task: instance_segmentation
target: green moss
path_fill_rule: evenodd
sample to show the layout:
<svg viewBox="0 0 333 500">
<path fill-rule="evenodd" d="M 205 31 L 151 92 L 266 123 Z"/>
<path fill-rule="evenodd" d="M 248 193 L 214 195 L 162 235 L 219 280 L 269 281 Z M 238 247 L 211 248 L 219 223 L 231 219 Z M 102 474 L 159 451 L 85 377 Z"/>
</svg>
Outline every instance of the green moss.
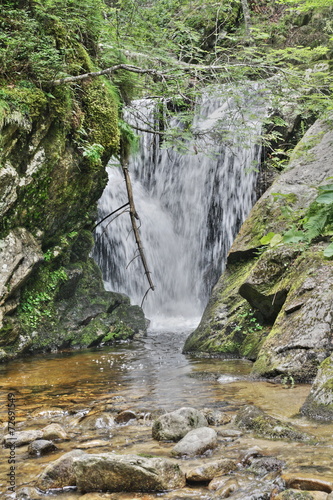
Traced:
<svg viewBox="0 0 333 500">
<path fill-rule="evenodd" d="M 50 264 L 45 263 L 38 270 L 31 281 L 28 284 L 22 293 L 22 297 L 18 311 L 18 316 L 22 324 L 27 332 L 31 332 L 39 326 L 42 321 L 49 320 L 53 321 L 54 311 L 54 300 L 61 284 L 67 279 L 67 274 L 63 268 L 57 269 L 53 269 Z"/>
<path fill-rule="evenodd" d="M 119 147 L 120 135 L 118 125 L 118 107 L 119 99 L 114 88 L 105 78 L 99 78 L 83 85 L 84 93 L 82 100 L 85 117 L 83 123 L 83 128 L 87 131 L 90 143 L 101 144 L 109 156 L 111 152 L 117 152 Z"/>
<path fill-rule="evenodd" d="M 47 97 L 43 91 L 30 82 L 22 81 L 16 84 L 6 85 L 2 86 L 0 90 L 0 99 L 4 101 L 12 112 L 17 111 L 26 116 L 29 120 L 29 121 L 40 116 L 46 109 L 48 101 Z"/>
</svg>

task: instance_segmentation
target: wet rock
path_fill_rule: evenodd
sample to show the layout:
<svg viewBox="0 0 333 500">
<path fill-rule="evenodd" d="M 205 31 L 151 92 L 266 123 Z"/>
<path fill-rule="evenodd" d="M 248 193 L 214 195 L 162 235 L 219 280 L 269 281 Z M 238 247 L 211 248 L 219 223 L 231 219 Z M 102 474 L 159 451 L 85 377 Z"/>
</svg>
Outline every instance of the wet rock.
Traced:
<svg viewBox="0 0 333 500">
<path fill-rule="evenodd" d="M 15 432 L 15 436 L 12 436 L 8 434 L 4 436 L 4 446 L 6 447 L 10 447 L 14 442 L 16 447 L 18 447 L 23 446 L 32 442 L 36 440 L 44 438 L 43 437 L 43 432 L 40 430 L 26 430 L 28 431 L 23 431 Z"/>
<path fill-rule="evenodd" d="M 225 498 L 230 497 L 232 493 L 239 489 L 239 483 L 236 477 L 224 476 L 218 476 L 213 479 L 209 484 L 208 489 L 211 491 L 219 491 L 219 498 Z"/>
<path fill-rule="evenodd" d="M 85 453 L 81 450 L 74 450 L 65 454 L 55 461 L 47 466 L 45 469 L 37 479 L 36 483 L 36 487 L 45 492 L 52 489 L 59 489 L 70 486 L 76 486 L 76 478 L 73 467 L 73 462 L 75 458 L 85 455 Z"/>
<path fill-rule="evenodd" d="M 218 434 L 222 437 L 225 438 L 237 439 L 243 435 L 243 432 L 233 429 L 222 429 L 224 430 L 219 430 Z"/>
<path fill-rule="evenodd" d="M 82 449 L 88 449 L 100 447 L 103 447 L 107 445 L 107 442 L 102 440 L 94 440 L 86 442 L 77 444 L 77 448 Z"/>
<path fill-rule="evenodd" d="M 233 500 L 271 500 L 271 494 L 274 489 L 274 485 L 268 482 L 255 479 L 255 480 L 250 481 L 239 488 L 235 492 L 230 498 Z"/>
<path fill-rule="evenodd" d="M 274 457 L 263 457 L 257 458 L 252 460 L 251 464 L 248 470 L 252 471 L 259 476 L 264 476 L 271 472 L 280 472 L 283 468 L 285 466 L 285 462 Z"/>
<path fill-rule="evenodd" d="M 279 439 L 295 441 L 309 441 L 311 437 L 290 424 L 279 420 L 268 415 L 260 409 L 253 405 L 249 405 L 242 408 L 238 413 L 236 417 L 235 423 L 241 428 L 253 431 L 257 436 L 272 439 Z"/>
<path fill-rule="evenodd" d="M 152 437 L 159 441 L 178 441 L 184 437 L 190 430 L 200 427 L 206 427 L 208 424 L 206 419 L 203 414 L 194 408 L 185 407 L 178 410 L 163 415 L 154 421 L 152 429 Z"/>
<path fill-rule="evenodd" d="M 41 499 L 45 497 L 42 494 L 38 493 L 36 489 L 31 487 L 24 487 L 20 489 L 19 489 L 16 494 L 16 500 L 43 500 Z"/>
<path fill-rule="evenodd" d="M 128 422 L 131 420 L 137 419 L 137 417 L 136 413 L 130 410 L 124 410 L 117 414 L 114 420 L 118 424 L 123 424 Z"/>
<path fill-rule="evenodd" d="M 177 464 L 169 460 L 158 458 L 145 458 L 134 455 L 116 455 L 112 453 L 85 455 L 74 460 L 74 469 L 77 481 L 77 486 L 80 492 L 107 491 L 115 492 L 120 491 L 162 491 L 170 489 L 182 488 L 185 484 L 185 476 Z"/>
<path fill-rule="evenodd" d="M 58 449 L 54 443 L 51 441 L 42 439 L 40 440 L 36 440 L 29 444 L 28 449 L 28 454 L 31 456 L 42 456 L 57 450 Z"/>
<path fill-rule="evenodd" d="M 218 444 L 217 439 L 217 434 L 214 429 L 207 427 L 200 427 L 193 430 L 189 432 L 172 448 L 171 452 L 173 456 L 183 456 L 192 457 L 204 454 L 207 451 L 216 448 Z"/>
<path fill-rule="evenodd" d="M 39 417 L 46 418 L 50 418 L 60 416 L 64 416 L 67 412 L 61 408 L 57 407 L 44 407 L 42 408 L 38 408 L 29 415 L 33 418 L 41 418 Z"/>
<path fill-rule="evenodd" d="M 285 483 L 287 488 L 304 490 L 315 491 L 322 491 L 330 494 L 333 490 L 333 480 L 326 480 L 323 478 L 305 474 L 297 475 L 285 473 L 281 476 Z"/>
<path fill-rule="evenodd" d="M 241 453 L 240 458 L 240 464 L 244 466 L 247 466 L 251 464 L 256 457 L 262 457 L 263 455 L 262 450 L 259 446 L 254 446 L 254 447 L 247 450 Z"/>
<path fill-rule="evenodd" d="M 83 417 L 79 420 L 79 426 L 82 431 L 96 429 L 107 429 L 111 428 L 115 426 L 115 420 L 111 414 L 102 412 L 103 413 L 99 413 L 92 415 L 87 415 Z"/>
<path fill-rule="evenodd" d="M 216 476 L 225 474 L 236 469 L 236 465 L 234 461 L 229 459 L 223 459 L 219 460 L 210 462 L 189 470 L 186 474 L 186 480 L 190 483 L 204 482 L 208 482 L 212 480 Z"/>
<path fill-rule="evenodd" d="M 301 409 L 301 413 L 313 419 L 318 420 L 329 421 L 333 420 L 333 353 L 331 356 L 324 360 L 320 365 L 319 370 L 311 388 L 311 390 L 306 400 Z"/>
<path fill-rule="evenodd" d="M 69 440 L 69 437 L 66 432 L 62 426 L 56 423 L 54 423 L 49 425 L 42 429 L 43 437 L 43 439 L 49 440 L 53 440 L 64 441 Z"/>
<path fill-rule="evenodd" d="M 316 491 L 301 491 L 298 489 L 288 489 L 274 496 L 274 500 L 328 500 L 329 496 L 327 493 Z"/>
<path fill-rule="evenodd" d="M 232 420 L 232 416 L 223 412 L 216 410 L 209 409 L 205 408 L 202 412 L 206 418 L 209 425 L 216 425 L 214 426 L 224 425 L 228 423 Z"/>
</svg>

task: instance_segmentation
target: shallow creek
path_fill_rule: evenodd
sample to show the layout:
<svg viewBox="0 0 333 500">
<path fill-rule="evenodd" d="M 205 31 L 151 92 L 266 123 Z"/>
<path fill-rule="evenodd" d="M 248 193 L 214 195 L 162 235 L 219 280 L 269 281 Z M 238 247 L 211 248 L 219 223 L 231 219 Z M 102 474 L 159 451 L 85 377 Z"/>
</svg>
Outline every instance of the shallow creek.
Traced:
<svg viewBox="0 0 333 500">
<path fill-rule="evenodd" d="M 0 365 L 0 417 L 2 421 L 2 432 L 7 433 L 7 396 L 11 391 L 16 396 L 16 430 L 39 429 L 54 421 L 65 428 L 71 439 L 57 444 L 59 451 L 42 457 L 34 458 L 28 456 L 27 445 L 16 449 L 16 480 L 17 490 L 24 485 L 32 486 L 36 477 L 46 465 L 72 449 L 81 448 L 91 453 L 114 452 L 123 454 L 130 453 L 169 457 L 172 443 L 159 443 L 151 438 L 152 417 L 162 412 L 174 410 L 183 406 L 189 406 L 199 409 L 207 408 L 222 410 L 233 417 L 242 405 L 249 403 L 257 405 L 271 415 L 295 424 L 315 436 L 316 444 L 295 443 L 258 439 L 246 433 L 236 438 L 219 437 L 219 447 L 208 457 L 200 459 L 200 464 L 212 458 L 238 458 L 241 452 L 258 445 L 264 454 L 274 456 L 285 461 L 287 472 L 300 472 L 332 479 L 333 449 L 333 424 L 318 424 L 296 416 L 310 389 L 310 385 L 297 385 L 292 389 L 262 381 L 253 381 L 249 376 L 251 365 L 249 361 L 196 358 L 182 355 L 181 350 L 188 332 L 149 332 L 147 336 L 130 344 L 120 344 L 114 347 L 36 356 Z M 141 417 L 128 423 L 109 426 L 102 422 L 96 428 L 84 427 L 83 415 L 107 412 L 113 416 L 122 409 L 131 409 Z M 0 448 L 0 492 L 7 492 L 8 449 Z M 177 498 L 190 498 L 192 494 L 207 499 L 208 489 L 201 487 L 185 489 L 182 497 L 179 491 Z M 154 495 L 125 494 L 103 495 L 103 498 L 146 498 L 169 497 L 170 493 Z M 77 499 L 81 496 L 73 490 L 59 494 L 61 500 Z M 178 464 L 185 470 L 199 460 L 179 460 Z M 216 427 L 217 431 L 235 427 L 232 421 L 224 426 Z M 92 493 L 84 498 L 95 498 Z"/>
</svg>

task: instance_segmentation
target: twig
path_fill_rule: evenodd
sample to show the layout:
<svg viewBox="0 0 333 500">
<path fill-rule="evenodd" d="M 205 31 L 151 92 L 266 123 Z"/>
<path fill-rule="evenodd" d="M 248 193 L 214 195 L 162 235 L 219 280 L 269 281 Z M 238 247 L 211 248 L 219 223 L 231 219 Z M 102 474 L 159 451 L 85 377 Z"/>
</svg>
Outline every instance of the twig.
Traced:
<svg viewBox="0 0 333 500">
<path fill-rule="evenodd" d="M 103 222 L 109 217 L 113 215 L 117 212 L 129 205 L 129 202 L 127 202 L 127 203 L 123 205 L 117 209 L 106 216 L 102 219 L 93 227 L 91 231 L 93 231 Z"/>
</svg>

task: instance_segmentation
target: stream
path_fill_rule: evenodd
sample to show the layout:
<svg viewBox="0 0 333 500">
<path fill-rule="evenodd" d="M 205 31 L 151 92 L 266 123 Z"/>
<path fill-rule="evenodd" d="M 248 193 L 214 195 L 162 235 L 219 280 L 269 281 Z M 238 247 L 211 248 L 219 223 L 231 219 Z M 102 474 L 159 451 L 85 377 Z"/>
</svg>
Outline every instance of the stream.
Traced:
<svg viewBox="0 0 333 500">
<path fill-rule="evenodd" d="M 158 442 L 152 439 L 151 430 L 152 420 L 159 414 L 186 406 L 202 409 L 207 408 L 220 410 L 230 417 L 231 422 L 216 428 L 219 436 L 219 446 L 208 458 L 237 458 L 242 452 L 259 445 L 263 454 L 276 457 L 286 462 L 286 471 L 302 473 L 329 478 L 333 456 L 333 424 L 318 424 L 296 416 L 310 389 L 309 385 L 297 384 L 293 389 L 263 381 L 250 380 L 251 362 L 243 360 L 224 360 L 217 358 L 198 358 L 182 355 L 182 347 L 189 331 L 148 331 L 148 335 L 131 343 L 121 343 L 113 347 L 47 354 L 16 360 L 0 366 L 0 387 L 2 431 L 7 434 L 7 393 L 14 393 L 16 401 L 16 431 L 31 429 L 40 429 L 53 422 L 61 424 L 69 435 L 70 440 L 57 443 L 58 451 L 39 457 L 29 457 L 26 446 L 16 447 L 16 485 L 17 491 L 23 486 L 33 486 L 35 479 L 47 464 L 70 450 L 80 448 L 90 453 L 114 452 L 122 454 L 146 454 L 163 457 L 170 457 L 170 449 L 174 444 Z M 234 429 L 233 417 L 243 404 L 256 404 L 270 415 L 292 423 L 315 436 L 314 444 L 259 439 L 246 432 L 231 438 L 223 437 L 221 430 Z M 105 494 L 100 498 L 148 499 L 163 496 L 167 498 L 209 498 L 207 487 L 202 486 L 194 488 L 188 488 L 172 497 L 172 492 L 161 494 Z M 8 448 L 1 447 L 0 491 L 6 493 L 6 475 L 8 471 Z M 137 418 L 123 424 L 115 424 L 110 417 L 123 409 L 135 411 Z M 60 492 L 58 498 L 67 500 L 80 498 L 80 494 L 74 491 Z M 196 460 L 177 459 L 181 467 L 189 468 Z M 95 498 L 93 494 L 88 494 L 85 499 Z M 100 418 L 88 420 L 87 415 Z M 39 498 L 50 498 L 46 494 Z"/>
</svg>

